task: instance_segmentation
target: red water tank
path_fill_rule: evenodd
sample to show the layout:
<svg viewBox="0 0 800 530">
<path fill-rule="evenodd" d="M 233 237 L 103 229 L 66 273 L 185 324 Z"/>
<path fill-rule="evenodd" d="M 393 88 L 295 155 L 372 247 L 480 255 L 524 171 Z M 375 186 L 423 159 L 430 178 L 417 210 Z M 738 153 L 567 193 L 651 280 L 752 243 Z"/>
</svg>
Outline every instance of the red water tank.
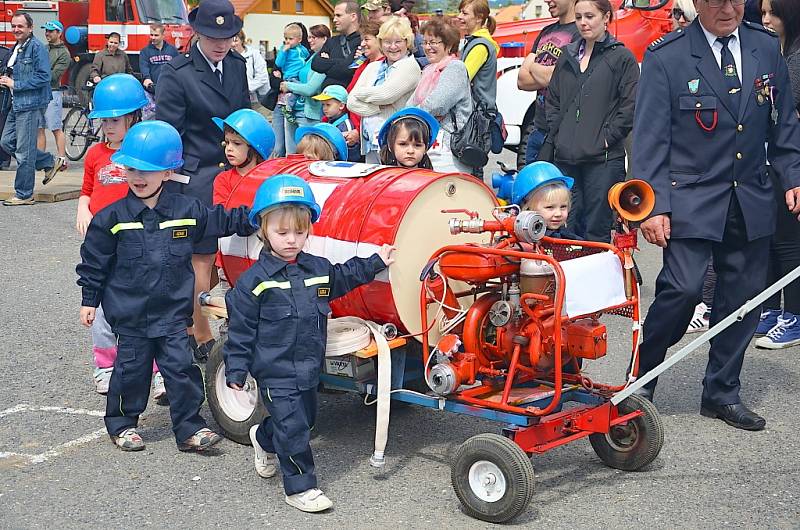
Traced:
<svg viewBox="0 0 800 530">
<path fill-rule="evenodd" d="M 427 170 L 341 162 L 310 161 L 300 155 L 265 161 L 239 181 L 225 207 L 250 205 L 258 187 L 267 177 L 282 173 L 296 174 L 308 181 L 323 211 L 306 244 L 307 252 L 325 257 L 334 263 L 341 263 L 354 256 L 370 257 L 384 242 L 397 247 L 394 264 L 373 282 L 354 291 L 331 304 L 335 316 L 351 315 L 383 323 L 389 321 L 409 333 L 420 333 L 420 273 L 434 251 L 446 245 L 487 241 L 488 234 L 449 234 L 448 220 L 454 215 L 441 213 L 443 209 L 465 208 L 479 212 L 482 218 L 490 218 L 492 209 L 497 205 L 494 193 L 484 183 L 469 175 L 456 173 L 444 174 Z M 248 238 L 233 237 L 220 240 L 223 267 L 229 280 L 234 284 L 240 274 L 258 258 L 262 245 L 255 235 Z"/>
</svg>

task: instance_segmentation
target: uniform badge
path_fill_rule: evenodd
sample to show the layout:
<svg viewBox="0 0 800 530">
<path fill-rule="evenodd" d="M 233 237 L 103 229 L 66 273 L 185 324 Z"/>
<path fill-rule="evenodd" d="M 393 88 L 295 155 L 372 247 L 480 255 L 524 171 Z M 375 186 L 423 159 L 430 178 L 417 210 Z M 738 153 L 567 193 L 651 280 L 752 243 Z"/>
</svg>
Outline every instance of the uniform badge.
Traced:
<svg viewBox="0 0 800 530">
<path fill-rule="evenodd" d="M 188 229 L 184 228 L 178 229 L 177 228 L 172 230 L 172 237 L 173 239 L 186 238 L 188 237 Z"/>
<path fill-rule="evenodd" d="M 763 94 L 760 92 L 759 92 L 756 94 L 757 104 L 760 106 L 764 104 L 765 103 L 765 99 Z"/>
<path fill-rule="evenodd" d="M 695 94 L 698 92 L 700 79 L 694 79 L 689 81 L 688 81 L 687 85 L 689 90 L 691 94 Z"/>
<path fill-rule="evenodd" d="M 330 294 L 330 288 L 326 287 L 321 287 L 317 289 L 318 298 L 319 297 L 328 297 Z"/>
<path fill-rule="evenodd" d="M 223 16 L 217 16 L 215 20 L 217 25 L 223 25 L 225 21 Z"/>
<path fill-rule="evenodd" d="M 733 77 L 737 75 L 735 65 L 729 64 L 731 65 L 726 65 L 724 68 L 724 75 L 727 77 Z"/>
</svg>

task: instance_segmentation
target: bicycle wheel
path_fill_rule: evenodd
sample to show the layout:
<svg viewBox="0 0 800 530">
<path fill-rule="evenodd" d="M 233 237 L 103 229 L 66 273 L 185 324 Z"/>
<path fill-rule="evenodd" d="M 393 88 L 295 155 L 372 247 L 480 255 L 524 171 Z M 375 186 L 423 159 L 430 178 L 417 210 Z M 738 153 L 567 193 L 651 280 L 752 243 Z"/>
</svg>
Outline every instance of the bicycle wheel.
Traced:
<svg viewBox="0 0 800 530">
<path fill-rule="evenodd" d="M 66 143 L 66 155 L 69 160 L 74 161 L 78 161 L 83 157 L 93 140 L 94 132 L 91 128 L 91 122 L 88 118 L 85 110 L 81 107 L 75 107 L 68 112 L 64 120 L 63 127 Z"/>
</svg>

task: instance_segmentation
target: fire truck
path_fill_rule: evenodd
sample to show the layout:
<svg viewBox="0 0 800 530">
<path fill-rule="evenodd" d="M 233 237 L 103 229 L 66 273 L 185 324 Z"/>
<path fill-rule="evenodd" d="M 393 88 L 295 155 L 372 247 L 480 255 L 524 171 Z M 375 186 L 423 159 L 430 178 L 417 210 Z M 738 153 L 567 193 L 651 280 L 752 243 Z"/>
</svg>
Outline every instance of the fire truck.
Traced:
<svg viewBox="0 0 800 530">
<path fill-rule="evenodd" d="M 121 36 L 120 48 L 128 53 L 133 68 L 138 71 L 138 52 L 149 43 L 149 23 L 164 23 L 166 40 L 182 51 L 186 50 L 192 34 L 187 18 L 187 6 L 184 0 L 93 0 L 71 1 L 36 1 L 0 2 L 1 11 L 0 16 L 0 44 L 11 47 L 15 42 L 10 30 L 11 15 L 17 11 L 27 12 L 34 20 L 34 35 L 44 41 L 44 30 L 40 27 L 48 20 L 58 19 L 65 27 L 63 38 L 74 60 L 62 79 L 62 84 L 82 88 L 88 78 L 90 66 L 96 52 L 104 48 L 107 33 L 116 32 Z"/>
<path fill-rule="evenodd" d="M 528 136 L 532 130 L 535 111 L 535 92 L 524 91 L 517 89 L 517 77 L 524 58 L 530 52 L 534 42 L 542 29 L 557 20 L 550 18 L 510 22 L 498 25 L 493 37 L 501 46 L 497 67 L 497 101 L 498 107 L 503 116 L 508 134 L 505 147 L 517 153 L 518 167 L 523 165 Z M 672 30 L 670 14 L 673 0 L 611 0 L 612 5 L 617 7 L 608 30 L 630 49 L 640 63 L 648 44 Z"/>
</svg>

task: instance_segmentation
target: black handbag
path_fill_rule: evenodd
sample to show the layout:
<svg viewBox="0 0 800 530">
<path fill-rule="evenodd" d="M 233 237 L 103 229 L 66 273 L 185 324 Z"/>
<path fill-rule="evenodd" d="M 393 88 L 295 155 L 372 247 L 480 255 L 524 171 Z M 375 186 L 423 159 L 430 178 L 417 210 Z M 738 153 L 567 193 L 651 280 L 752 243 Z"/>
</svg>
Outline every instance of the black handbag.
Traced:
<svg viewBox="0 0 800 530">
<path fill-rule="evenodd" d="M 494 121 L 494 114 L 483 105 L 478 104 L 462 127 L 458 126 L 454 111 L 450 110 L 454 130 L 451 134 L 450 147 L 453 154 L 460 162 L 469 167 L 482 168 L 488 163 L 488 154 L 492 146 L 492 125 Z"/>
</svg>

